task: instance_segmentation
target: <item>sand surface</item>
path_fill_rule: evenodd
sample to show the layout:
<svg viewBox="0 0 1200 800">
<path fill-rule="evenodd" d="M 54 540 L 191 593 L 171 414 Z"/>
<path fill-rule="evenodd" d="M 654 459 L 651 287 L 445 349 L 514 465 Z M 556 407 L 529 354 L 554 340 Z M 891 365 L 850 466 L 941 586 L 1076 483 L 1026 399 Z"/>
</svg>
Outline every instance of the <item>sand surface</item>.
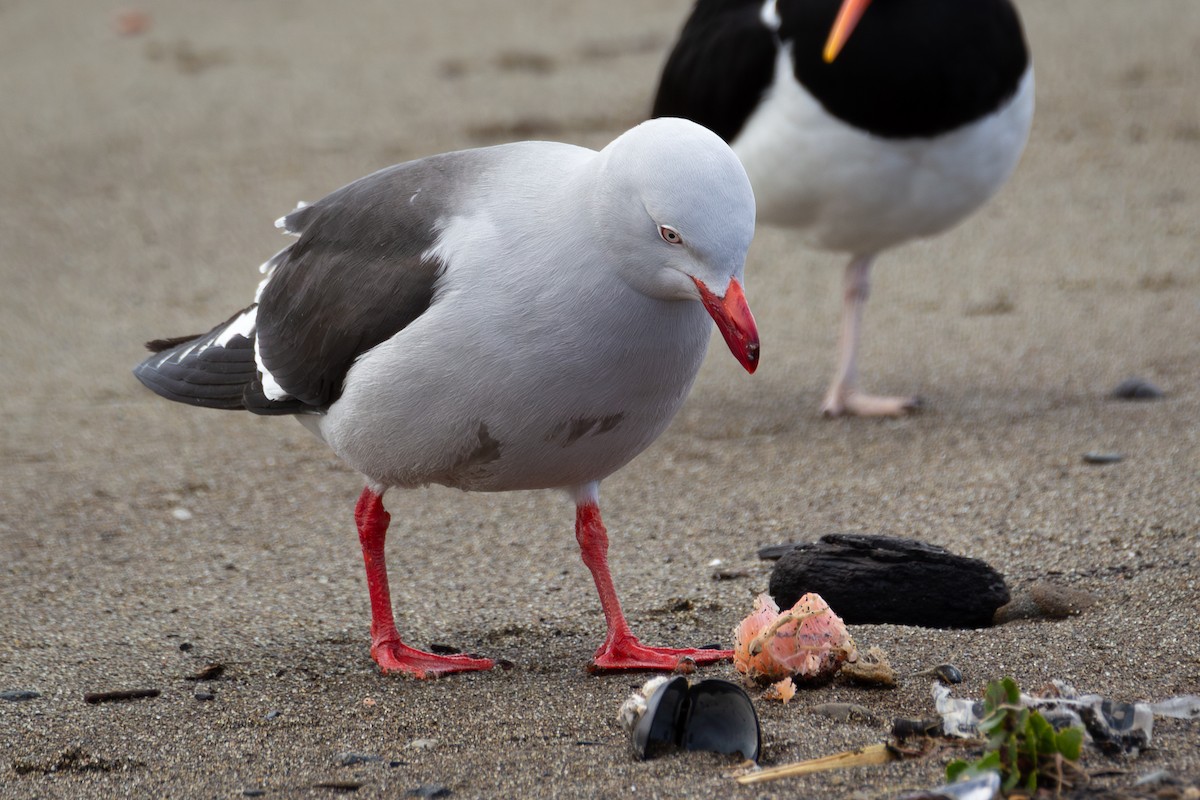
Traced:
<svg viewBox="0 0 1200 800">
<path fill-rule="evenodd" d="M 117 33 L 118 5 L 75 0 L 0 0 L 0 691 L 36 690 L 39 699 L 0 703 L 0 797 L 143 797 L 332 796 L 328 783 L 359 784 L 356 797 L 399 797 L 421 785 L 444 785 L 457 797 L 878 797 L 938 784 L 950 754 L 743 789 L 722 776 L 731 762 L 708 753 L 633 762 L 614 714 L 640 675 L 590 676 L 582 668 L 604 632 L 598 604 L 573 540 L 571 505 L 555 492 L 473 496 L 439 488 L 391 494 L 393 595 L 402 631 L 416 644 L 445 643 L 513 662 L 512 669 L 425 683 L 380 675 L 368 657 L 368 600 L 351 513 L 361 482 L 293 421 L 193 410 L 156 399 L 129 375 L 144 339 L 204 330 L 244 305 L 260 278 L 255 267 L 284 243 L 271 223 L 280 214 L 381 166 L 436 152 L 527 137 L 601 146 L 645 115 L 661 63 L 689 6 L 684 0 L 507 3 L 268 0 L 141 3 L 151 25 L 136 36 Z M 912 673 L 949 660 L 965 672 L 964 695 L 1005 674 L 1034 689 L 1055 677 L 1120 700 L 1200 692 L 1200 9 L 1195 0 L 1030 0 L 1020 3 L 1037 64 L 1038 106 L 1031 142 L 1014 179 L 986 209 L 949 234 L 883 256 L 868 314 L 863 369 L 868 389 L 923 394 L 932 410 L 905 421 L 823 421 L 816 411 L 834 360 L 841 258 L 809 252 L 788 232 L 762 230 L 750 251 L 748 293 L 764 338 L 762 369 L 748 377 L 717 340 L 685 409 L 655 445 L 603 487 L 613 570 L 633 626 L 650 643 L 722 642 L 768 581 L 758 546 L 847 530 L 915 537 L 994 564 L 1015 588 L 1043 578 L 1098 595 L 1099 605 L 1078 617 L 957 633 L 895 626 L 856 626 L 858 643 L 883 647 L 902 677 L 894 691 L 834 685 L 805 691 L 788 707 L 759 701 L 767 765 L 884 741 L 893 717 L 931 714 L 929 680 Z M 1163 720 L 1138 760 L 1085 759 L 1097 786 L 1129 789 L 1140 776 L 1166 769 L 1193 787 L 1200 781 L 1200 722 Z M 835 700 L 863 703 L 879 721 L 843 723 L 803 713 L 803 706 Z M 1168 392 L 1161 402 L 1114 403 L 1105 394 L 1135 374 Z M 88 706 L 86 691 L 159 688 L 157 699 Z M 184 679 L 211 662 L 225 666 L 220 679 L 199 685 Z M 1086 451 L 1121 452 L 1115 465 L 1083 464 Z M 713 560 L 745 576 L 714 581 Z M 703 670 L 705 676 L 736 677 L 730 665 Z M 380 759 L 342 767 L 346 752 Z"/>
</svg>

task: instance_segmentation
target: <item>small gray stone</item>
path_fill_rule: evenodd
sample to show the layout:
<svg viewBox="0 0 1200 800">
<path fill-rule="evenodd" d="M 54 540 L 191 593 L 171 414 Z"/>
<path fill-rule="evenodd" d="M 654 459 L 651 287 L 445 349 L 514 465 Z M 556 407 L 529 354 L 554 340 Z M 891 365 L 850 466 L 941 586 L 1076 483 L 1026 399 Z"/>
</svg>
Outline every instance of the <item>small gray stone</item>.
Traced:
<svg viewBox="0 0 1200 800">
<path fill-rule="evenodd" d="M 1109 464 L 1118 463 L 1123 460 L 1123 454 L 1112 452 L 1102 452 L 1092 451 L 1084 453 L 1082 457 L 1084 462 L 1090 464 Z"/>
<path fill-rule="evenodd" d="M 0 700 L 12 702 L 17 702 L 33 700 L 42 697 L 39 692 L 32 690 L 6 690 L 0 692 Z"/>
<path fill-rule="evenodd" d="M 1123 381 L 1114 388 L 1109 396 L 1114 399 L 1140 401 L 1160 399 L 1166 395 L 1160 388 L 1147 380 L 1136 377 L 1132 377 Z"/>
<path fill-rule="evenodd" d="M 962 682 L 963 678 L 962 672 L 955 665 L 947 663 L 943 663 L 914 674 L 917 676 L 930 676 L 935 677 L 942 682 L 946 684 L 958 684 Z"/>
<path fill-rule="evenodd" d="M 437 784 L 422 784 L 416 788 L 408 791 L 407 796 L 426 798 L 439 798 L 451 796 L 452 792 L 448 787 Z"/>
<path fill-rule="evenodd" d="M 1010 602 L 996 611 L 994 620 L 997 625 L 1023 619 L 1062 619 L 1078 614 L 1096 604 L 1097 598 L 1088 592 L 1039 580 L 1027 587 L 1013 593 L 1013 597 Z"/>
<path fill-rule="evenodd" d="M 194 693 L 194 699 L 198 701 L 213 701 L 216 697 L 214 693 L 205 691 L 198 691 Z"/>
</svg>

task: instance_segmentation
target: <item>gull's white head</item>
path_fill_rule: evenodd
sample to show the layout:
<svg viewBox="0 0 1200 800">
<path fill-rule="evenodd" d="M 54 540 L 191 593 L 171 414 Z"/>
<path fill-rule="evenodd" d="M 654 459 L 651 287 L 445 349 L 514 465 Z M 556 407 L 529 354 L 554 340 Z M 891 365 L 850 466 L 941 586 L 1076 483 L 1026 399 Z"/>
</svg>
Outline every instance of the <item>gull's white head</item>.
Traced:
<svg viewBox="0 0 1200 800">
<path fill-rule="evenodd" d="M 644 122 L 617 138 L 599 154 L 598 197 L 595 220 L 619 261 L 621 277 L 638 291 L 658 299 L 699 300 L 713 318 L 735 356 L 750 373 L 757 367 L 759 345 L 757 329 L 743 292 L 745 257 L 754 233 L 755 203 L 749 179 L 733 151 L 717 136 L 701 126 L 683 119 L 661 118 Z"/>
</svg>

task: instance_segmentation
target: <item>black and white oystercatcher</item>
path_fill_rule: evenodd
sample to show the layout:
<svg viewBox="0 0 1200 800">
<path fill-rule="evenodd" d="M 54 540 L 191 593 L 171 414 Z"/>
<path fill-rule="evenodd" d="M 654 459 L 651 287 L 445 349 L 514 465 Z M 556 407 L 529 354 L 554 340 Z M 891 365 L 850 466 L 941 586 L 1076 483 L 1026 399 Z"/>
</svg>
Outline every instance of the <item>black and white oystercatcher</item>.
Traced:
<svg viewBox="0 0 1200 800">
<path fill-rule="evenodd" d="M 744 169 L 722 139 L 694 123 L 675 119 L 644 122 L 598 152 L 565 144 L 524 142 L 430 157 L 377 171 L 283 217 L 276 225 L 299 239 L 268 261 L 254 303 L 203 335 L 149 342 L 153 354 L 133 371 L 146 386 L 165 398 L 197 406 L 295 416 L 367 480 L 355 511 L 372 607 L 372 656 L 385 672 L 400 671 L 423 677 L 492 667 L 490 659 L 429 654 L 403 644 L 394 624 L 383 552 L 389 517 L 381 501 L 386 489 L 434 483 L 478 492 L 561 487 L 576 503 L 576 536 L 599 593 L 609 632 L 591 662 L 596 669 L 673 669 L 683 657 L 704 664 L 730 657 L 729 651 L 653 648 L 638 643 L 624 618 L 607 565 L 607 538 L 598 507 L 598 485 L 654 441 L 682 405 L 706 352 L 713 318 L 737 360 L 751 373 L 757 365 L 760 340 L 742 289 L 744 260 L 754 229 L 754 198 Z"/>
<path fill-rule="evenodd" d="M 747 169 L 757 198 L 759 221 L 798 228 L 815 247 L 847 254 L 837 372 L 821 407 L 827 415 L 901 415 L 918 406 L 916 397 L 873 397 L 858 390 L 856 361 L 871 264 L 878 253 L 912 238 L 934 235 L 954 225 L 984 204 L 1012 174 L 1027 139 L 1034 107 L 1033 70 L 1017 11 L 1008 0 L 731 0 L 698 0 L 665 66 L 651 116 L 684 117 L 705 125 L 729 142 Z"/>
</svg>

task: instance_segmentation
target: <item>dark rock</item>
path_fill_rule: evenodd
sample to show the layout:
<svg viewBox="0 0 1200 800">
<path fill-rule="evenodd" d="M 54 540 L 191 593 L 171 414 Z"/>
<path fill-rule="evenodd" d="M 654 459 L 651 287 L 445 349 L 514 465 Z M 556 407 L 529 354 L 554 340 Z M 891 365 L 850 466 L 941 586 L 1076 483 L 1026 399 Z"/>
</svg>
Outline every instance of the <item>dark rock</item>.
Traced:
<svg viewBox="0 0 1200 800">
<path fill-rule="evenodd" d="M 195 700 L 200 701 L 214 701 L 216 696 L 214 693 L 205 691 L 198 691 L 193 694 Z"/>
<path fill-rule="evenodd" d="M 767 545 L 758 549 L 757 554 L 758 558 L 762 560 L 777 560 L 787 553 L 799 545 L 793 542 L 781 543 L 783 544 Z"/>
<path fill-rule="evenodd" d="M 1099 452 L 1094 451 L 1084 453 L 1082 458 L 1085 463 L 1092 464 L 1112 464 L 1121 462 L 1123 459 L 1123 454 L 1112 452 Z"/>
<path fill-rule="evenodd" d="M 438 798 L 447 797 L 452 794 L 452 790 L 445 786 L 437 784 L 423 784 L 413 789 L 409 790 L 406 794 L 409 796 L 425 798 Z"/>
<path fill-rule="evenodd" d="M 243 790 L 242 795 L 246 797 L 261 797 L 266 794 L 265 790 L 256 788 L 248 788 Z"/>
<path fill-rule="evenodd" d="M 977 628 L 991 625 L 995 610 L 1009 601 L 1009 592 L 1002 575 L 983 561 L 952 554 L 944 549 L 910 539 L 861 534 L 830 534 L 815 543 L 799 545 L 780 559 L 770 577 L 769 592 L 781 609 L 790 608 L 803 594 L 816 591 L 847 624 L 896 624 L 938 628 Z"/>
<path fill-rule="evenodd" d="M 1160 388 L 1147 380 L 1136 377 L 1132 377 L 1123 381 L 1115 387 L 1109 395 L 1112 399 L 1141 401 L 1159 399 L 1163 398 L 1165 394 Z"/>
<path fill-rule="evenodd" d="M 12 702 L 17 702 L 33 700 L 42 697 L 39 692 L 31 690 L 6 690 L 0 692 L 0 700 Z"/>
<path fill-rule="evenodd" d="M 278 710 L 271 710 L 266 713 L 265 718 L 267 720 L 273 720 L 278 718 L 282 716 L 282 712 Z"/>
</svg>

